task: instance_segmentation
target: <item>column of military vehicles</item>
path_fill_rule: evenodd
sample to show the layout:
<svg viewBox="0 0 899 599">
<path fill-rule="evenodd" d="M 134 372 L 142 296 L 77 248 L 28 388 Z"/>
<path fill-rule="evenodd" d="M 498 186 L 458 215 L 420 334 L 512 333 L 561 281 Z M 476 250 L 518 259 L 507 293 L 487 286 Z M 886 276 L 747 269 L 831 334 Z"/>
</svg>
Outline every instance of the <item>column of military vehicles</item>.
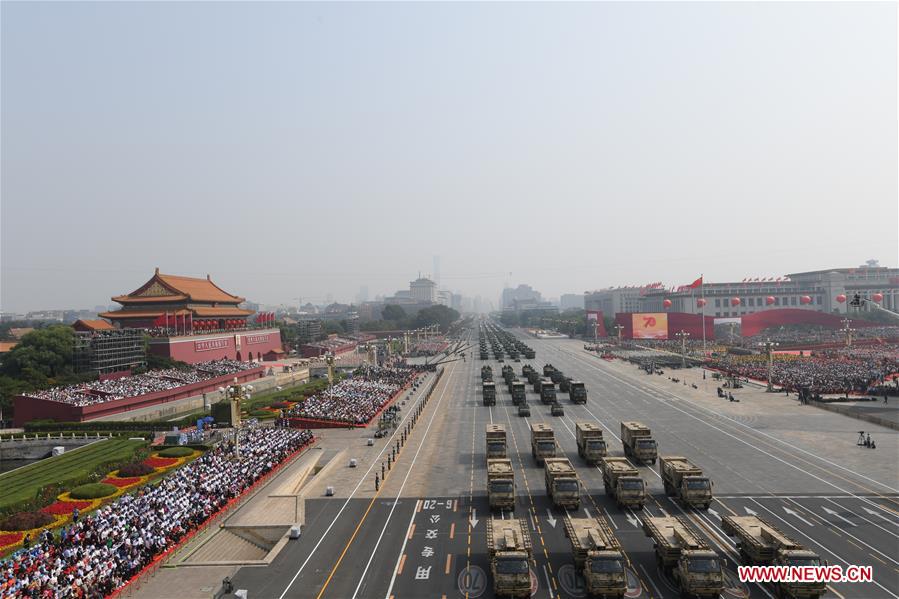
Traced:
<svg viewBox="0 0 899 599">
<path fill-rule="evenodd" d="M 649 496 L 646 483 L 636 466 L 657 464 L 666 495 L 685 508 L 708 509 L 713 498 L 711 480 L 686 457 L 661 455 L 650 428 L 637 421 L 620 422 L 623 456 L 611 456 L 598 422 L 580 421 L 574 423 L 578 457 L 601 471 L 605 491 L 621 509 L 642 510 Z M 567 510 L 562 519 L 576 569 L 582 575 L 588 596 L 625 597 L 628 560 L 605 517 L 577 517 L 567 511 L 580 509 L 581 482 L 571 461 L 558 453 L 553 427 L 546 423 L 530 423 L 531 451 L 536 464 L 543 466 L 546 494 L 555 507 Z M 641 515 L 644 534 L 652 540 L 658 566 L 677 586 L 683 596 L 718 597 L 724 590 L 724 576 L 718 555 L 685 517 L 654 517 Z M 496 596 L 530 597 L 530 568 L 533 552 L 527 518 L 487 518 L 487 545 Z M 735 540 L 742 561 L 747 564 L 801 566 L 822 564 L 819 555 L 797 543 L 757 516 L 723 516 L 721 529 Z M 520 381 L 511 365 L 503 365 L 501 373 L 519 415 L 530 416 L 525 383 L 532 385 L 543 403 L 561 407 L 556 391 L 567 392 L 572 403 L 586 403 L 587 393 L 583 383 L 571 379 L 549 363 L 540 372 L 530 364 L 522 365 Z M 515 511 L 515 477 L 504 425 L 492 424 L 486 430 L 487 480 L 488 503 L 491 509 Z M 515 338 L 490 322 L 480 328 L 482 359 L 488 359 L 487 347 L 491 347 L 495 357 L 514 354 Z M 774 587 L 778 597 L 819 599 L 826 591 L 823 583 L 783 583 Z M 496 392 L 492 368 L 486 365 L 481 370 L 485 405 L 496 405 Z"/>
<path fill-rule="evenodd" d="M 479 328 L 479 356 L 481 360 L 488 360 L 491 352 L 494 358 L 500 362 L 504 362 L 507 356 L 515 362 L 520 362 L 522 356 L 527 359 L 534 359 L 536 354 L 533 349 L 510 333 L 489 322 L 481 324 Z"/>
</svg>

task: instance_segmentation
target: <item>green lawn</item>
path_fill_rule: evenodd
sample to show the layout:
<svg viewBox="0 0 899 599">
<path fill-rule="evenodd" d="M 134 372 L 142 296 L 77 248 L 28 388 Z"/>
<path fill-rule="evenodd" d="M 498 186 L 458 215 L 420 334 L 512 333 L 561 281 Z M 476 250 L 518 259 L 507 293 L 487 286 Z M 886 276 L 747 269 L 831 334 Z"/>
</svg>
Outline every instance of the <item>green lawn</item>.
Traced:
<svg viewBox="0 0 899 599">
<path fill-rule="evenodd" d="M 128 459 L 140 448 L 147 443 L 143 441 L 134 441 L 123 438 L 114 438 L 100 441 L 67 452 L 60 456 L 45 459 L 0 476 L 0 509 L 18 502 L 33 499 L 40 488 L 53 483 L 62 484 L 80 479 L 86 476 L 102 463 L 123 461 Z"/>
</svg>

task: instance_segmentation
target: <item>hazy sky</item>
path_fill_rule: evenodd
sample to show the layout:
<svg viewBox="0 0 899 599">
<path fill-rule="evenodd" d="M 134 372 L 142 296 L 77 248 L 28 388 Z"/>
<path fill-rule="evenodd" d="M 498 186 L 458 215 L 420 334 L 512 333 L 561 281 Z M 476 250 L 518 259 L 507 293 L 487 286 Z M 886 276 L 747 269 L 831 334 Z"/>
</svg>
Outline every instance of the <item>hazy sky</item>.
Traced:
<svg viewBox="0 0 899 599">
<path fill-rule="evenodd" d="M 2 309 L 7 310 L 94 306 L 141 285 L 158 265 L 164 272 L 203 276 L 208 272 L 224 289 L 264 303 L 292 302 L 295 297 L 351 300 L 364 284 L 372 296 L 403 288 L 439 254 L 445 287 L 496 299 L 505 283 L 528 282 L 548 296 L 611 285 L 649 282 L 688 283 L 702 272 L 710 282 L 857 264 L 871 257 L 893 267 L 899 262 L 897 168 L 897 9 L 895 3 L 535 3 L 461 4 L 367 3 L 2 3 Z"/>
</svg>

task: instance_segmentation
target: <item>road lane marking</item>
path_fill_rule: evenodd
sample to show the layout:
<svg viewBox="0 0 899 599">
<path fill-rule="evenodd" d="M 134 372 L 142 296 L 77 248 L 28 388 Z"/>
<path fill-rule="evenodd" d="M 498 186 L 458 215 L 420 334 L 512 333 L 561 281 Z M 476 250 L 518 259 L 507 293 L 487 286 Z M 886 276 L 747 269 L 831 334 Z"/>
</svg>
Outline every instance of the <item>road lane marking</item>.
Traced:
<svg viewBox="0 0 899 599">
<path fill-rule="evenodd" d="M 294 575 L 284 590 L 279 596 L 279 599 L 284 599 L 289 590 L 314 555 L 352 499 L 365 480 L 367 480 L 370 473 L 381 458 L 382 454 L 385 454 L 393 444 L 394 437 L 397 436 L 404 423 L 410 419 L 415 410 L 409 410 L 401 421 L 399 426 L 393 432 L 364 475 L 360 477 L 359 481 L 329 525 L 313 547 L 309 554 Z M 418 405 L 424 396 L 427 384 L 419 392 L 418 398 L 414 405 Z"/>
<path fill-rule="evenodd" d="M 455 526 L 455 522 L 454 521 L 451 525 L 449 536 L 450 540 L 454 539 Z"/>
<path fill-rule="evenodd" d="M 393 513 L 398 503 L 399 498 L 412 471 L 419 453 L 423 446 L 440 404 L 449 386 L 449 377 L 447 377 L 443 389 L 423 435 L 420 440 L 419 445 L 405 476 L 396 497 L 393 502 L 387 519 L 375 546 L 377 548 Z M 386 483 L 375 495 L 359 522 L 350 539 L 344 548 L 317 596 L 316 599 L 321 599 L 348 550 L 365 521 L 373 504 L 380 494 L 382 490 L 386 488 Z M 373 550 L 354 593 L 353 598 L 357 594 L 375 554 Z M 404 537 L 403 550 L 408 541 Z M 416 513 L 413 509 L 413 518 Z"/>
<path fill-rule="evenodd" d="M 876 484 L 895 493 L 899 493 L 897 489 L 812 453 L 808 451 L 750 426 L 726 415 L 717 413 L 688 399 L 679 396 L 667 389 L 658 389 L 672 398 L 682 401 L 693 409 L 703 412 L 707 414 L 725 419 L 730 426 L 738 426 L 789 447 L 868 481 Z M 817 476 L 800 467 L 785 461 L 746 441 L 680 408 L 669 401 L 664 401 L 668 406 L 722 433 L 732 437 L 764 454 L 777 460 L 843 492 L 848 493 L 864 501 L 866 500 L 841 488 L 836 485 Z M 648 395 L 652 396 L 637 384 L 623 378 L 619 375 L 601 368 L 595 364 L 585 361 L 576 354 L 566 350 L 559 351 L 565 351 L 587 365 L 624 385 Z M 813 467 L 827 472 L 849 483 L 859 487 L 893 503 L 898 502 L 864 486 L 857 482 L 847 479 L 808 460 L 799 457 L 794 454 L 789 454 L 792 458 L 801 460 Z M 784 453 L 788 453 L 776 445 L 768 442 L 768 446 Z"/>
<path fill-rule="evenodd" d="M 407 556 L 406 554 L 403 554 L 399 564 L 396 570 L 396 574 L 401 575 L 403 571 Z"/>
<path fill-rule="evenodd" d="M 450 572 L 450 570 L 452 555 L 451 553 L 447 555 L 445 569 L 445 573 L 447 576 Z"/>
<path fill-rule="evenodd" d="M 732 438 L 789 467 L 804 473 L 819 481 L 853 497 L 863 502 L 883 508 L 881 505 L 849 491 L 794 464 L 765 450 L 758 446 L 687 411 L 670 402 L 665 402 L 669 407 L 727 436 Z M 646 393 L 638 385 L 611 373 L 605 371 L 590 363 L 591 368 L 597 370 L 612 379 L 641 393 Z M 833 472 L 829 473 L 849 483 L 873 493 L 882 498 L 894 502 L 896 501 L 865 487 L 860 483 L 849 480 Z M 702 406 L 693 403 L 669 392 L 672 397 L 684 401 L 693 408 L 714 415 L 715 413 Z M 765 436 L 769 436 L 742 423 L 724 416 L 731 423 L 742 426 L 747 429 Z M 860 475 L 859 476 L 891 490 L 896 491 L 887 485 Z M 816 464 L 801 458 L 797 458 L 820 470 L 825 470 Z M 804 453 L 810 453 L 785 442 L 783 443 Z M 772 449 L 783 452 L 779 447 L 769 444 Z M 824 462 L 831 464 L 827 459 L 820 458 Z"/>
<path fill-rule="evenodd" d="M 363 571 L 353 596 L 354 599 L 357 595 L 386 530 L 403 490 L 414 468 L 416 461 L 421 450 L 425 446 L 431 426 L 439 412 L 440 406 L 450 386 L 449 381 L 450 377 L 455 374 L 455 363 L 450 367 L 454 370 L 446 379 L 446 383 L 431 414 L 428 424 L 422 435 L 420 442 L 410 465 L 391 508 L 380 534 L 367 563 Z M 391 578 L 385 597 L 390 597 L 396 578 L 395 573 Z M 404 538 L 400 552 L 404 552 L 408 539 Z M 417 512 L 413 510 L 410 523 L 413 521 Z"/>
<path fill-rule="evenodd" d="M 413 523 L 409 529 L 407 537 L 407 539 L 411 540 L 414 534 L 414 532 L 416 525 Z"/>
</svg>

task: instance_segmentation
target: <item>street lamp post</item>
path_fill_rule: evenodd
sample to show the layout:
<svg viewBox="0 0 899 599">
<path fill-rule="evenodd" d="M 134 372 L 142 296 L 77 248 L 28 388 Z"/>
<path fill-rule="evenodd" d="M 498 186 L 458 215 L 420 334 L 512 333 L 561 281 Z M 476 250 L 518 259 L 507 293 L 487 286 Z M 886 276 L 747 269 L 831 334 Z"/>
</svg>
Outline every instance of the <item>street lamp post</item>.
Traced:
<svg viewBox="0 0 899 599">
<path fill-rule="evenodd" d="M 234 443 L 234 451 L 235 457 L 240 458 L 239 435 L 239 430 L 241 425 L 240 412 L 241 403 L 250 400 L 253 389 L 252 385 L 240 385 L 235 377 L 234 382 L 222 391 L 232 404 L 232 427 Z"/>
<path fill-rule="evenodd" d="M 686 340 L 691 334 L 682 330 L 675 334 L 676 337 L 680 338 L 682 345 L 682 350 L 681 354 L 682 358 L 682 367 L 686 367 Z"/>
<path fill-rule="evenodd" d="M 621 343 L 621 338 L 622 330 L 624 329 L 624 325 L 617 324 L 613 327 L 616 331 L 616 333 L 618 340 L 618 344 L 620 347 Z"/>
<path fill-rule="evenodd" d="M 767 374 L 767 392 L 773 392 L 772 374 L 773 366 L 773 348 L 777 347 L 780 343 L 772 342 L 769 338 L 763 343 L 758 344 L 765 348 L 768 363 Z"/>
<path fill-rule="evenodd" d="M 841 323 L 845 326 L 842 330 L 846 336 L 846 343 L 847 347 L 851 347 L 852 339 L 852 334 L 856 329 L 850 328 L 851 320 L 847 317 L 843 319 L 842 318 Z"/>
</svg>

